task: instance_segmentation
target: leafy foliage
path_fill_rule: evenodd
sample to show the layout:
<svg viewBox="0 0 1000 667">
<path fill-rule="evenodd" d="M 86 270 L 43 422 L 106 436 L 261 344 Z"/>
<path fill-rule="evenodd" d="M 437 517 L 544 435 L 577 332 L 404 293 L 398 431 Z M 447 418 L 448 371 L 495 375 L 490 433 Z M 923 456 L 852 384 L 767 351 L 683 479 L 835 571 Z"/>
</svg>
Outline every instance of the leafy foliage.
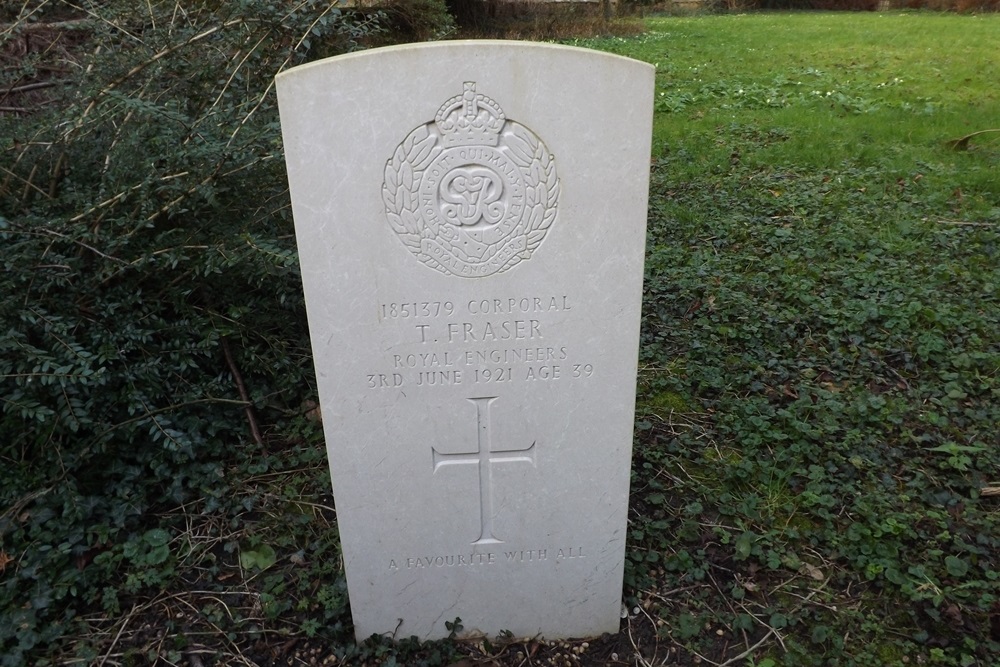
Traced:
<svg viewBox="0 0 1000 667">
<path fill-rule="evenodd" d="M 269 421 L 296 413 L 313 382 L 271 81 L 280 69 L 356 47 L 357 40 L 378 29 L 378 14 L 354 14 L 317 0 L 293 3 L 248 0 L 240 3 L 174 3 L 88 2 L 79 14 L 41 4 L 19 7 L 3 37 L 12 48 L 18 39 L 42 39 L 59 60 L 32 52 L 12 69 L 4 89 L 34 79 L 42 66 L 61 68 L 60 94 L 27 119 L 10 114 L 0 118 L 4 169 L 0 194 L 2 252 L 0 329 L 0 456 L 2 460 L 0 547 L 14 559 L 0 588 L 0 651 L 6 665 L 22 664 L 78 622 L 75 610 L 119 607 L 119 596 L 171 585 L 181 548 L 172 542 L 176 525 L 157 523 L 156 514 L 179 506 L 194 514 L 229 509 L 224 461 L 232 444 L 244 441 L 243 456 L 264 456 L 264 438 L 249 439 L 247 416 L 257 412 Z M 59 45 L 63 30 L 86 33 L 86 50 Z"/>
<path fill-rule="evenodd" d="M 395 0 L 382 6 L 387 26 L 387 32 L 396 40 L 403 38 L 415 40 L 440 39 L 453 35 L 458 28 L 444 0 Z"/>
<path fill-rule="evenodd" d="M 918 655 L 920 644 L 946 642 L 945 656 L 995 656 L 1000 534 L 994 500 L 979 495 L 996 477 L 1000 417 L 996 223 L 949 225 L 925 218 L 929 209 L 893 192 L 860 206 L 853 193 L 876 188 L 880 174 L 848 164 L 828 173 L 807 174 L 785 165 L 762 170 L 735 164 L 727 172 L 694 183 L 675 180 L 676 166 L 691 158 L 682 151 L 658 161 L 653 185 L 659 194 L 649 252 L 643 356 L 649 390 L 684 399 L 664 411 L 648 404 L 638 458 L 632 582 L 639 590 L 656 587 L 648 568 L 662 567 L 669 582 L 715 582 L 739 607 L 756 606 L 758 616 L 782 615 L 782 627 L 810 629 L 811 637 L 796 649 L 787 634 L 782 665 L 811 665 L 816 644 L 849 660 L 845 664 L 878 664 L 878 656 L 850 651 L 832 640 L 888 608 L 890 626 L 909 637 L 904 652 Z M 787 590 L 806 597 L 810 581 L 828 605 L 856 608 L 857 614 L 825 614 L 774 591 L 777 581 L 800 582 Z M 738 623 L 740 613 L 722 615 L 721 623 Z M 754 148 L 740 140 L 743 153 Z"/>
<path fill-rule="evenodd" d="M 690 655 L 719 656 L 719 641 L 742 647 L 762 665 L 993 664 L 1000 653 L 1000 534 L 995 493 L 1000 465 L 1000 333 L 998 252 L 1000 237 L 995 143 L 957 154 L 947 142 L 969 122 L 988 122 L 971 100 L 984 80 L 971 76 L 962 92 L 945 93 L 917 61 L 900 77 L 893 70 L 915 43 L 879 46 L 879 56 L 854 47 L 849 61 L 833 43 L 777 45 L 760 37 L 769 23 L 800 27 L 804 41 L 818 25 L 879 34 L 884 27 L 872 19 L 758 16 L 656 22 L 665 34 L 611 45 L 659 62 L 658 141 L 651 191 L 639 409 L 627 578 L 637 610 L 648 610 L 662 641 Z M 950 17 L 934 40 L 969 28 L 995 32 L 997 25 Z M 735 46 L 743 56 L 738 64 L 716 67 Z M 974 67 L 975 51 L 949 68 Z M 710 20 L 714 41 L 703 40 Z"/>
</svg>

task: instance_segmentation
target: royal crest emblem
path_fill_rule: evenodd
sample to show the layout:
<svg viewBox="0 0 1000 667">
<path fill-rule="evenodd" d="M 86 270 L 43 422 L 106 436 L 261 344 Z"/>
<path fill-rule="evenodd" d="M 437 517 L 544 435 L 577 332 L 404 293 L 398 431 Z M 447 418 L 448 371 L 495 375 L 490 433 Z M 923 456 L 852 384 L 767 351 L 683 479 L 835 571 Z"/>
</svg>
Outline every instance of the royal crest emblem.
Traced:
<svg viewBox="0 0 1000 667">
<path fill-rule="evenodd" d="M 446 274 L 474 278 L 505 272 L 530 257 L 540 245 L 556 217 L 560 188 L 554 158 L 539 138 L 525 126 L 507 118 L 498 103 L 477 91 L 475 82 L 465 82 L 463 93 L 445 101 L 432 121 L 417 127 L 406 137 L 386 164 L 382 192 L 388 223 L 409 251 L 428 267 Z"/>
</svg>

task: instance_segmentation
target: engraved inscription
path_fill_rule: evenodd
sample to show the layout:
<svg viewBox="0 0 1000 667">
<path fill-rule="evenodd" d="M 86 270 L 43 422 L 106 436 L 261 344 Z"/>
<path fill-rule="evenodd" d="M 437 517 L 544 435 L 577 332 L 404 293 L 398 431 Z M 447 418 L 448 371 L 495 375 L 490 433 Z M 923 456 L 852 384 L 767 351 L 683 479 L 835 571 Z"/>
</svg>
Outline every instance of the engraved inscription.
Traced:
<svg viewBox="0 0 1000 667">
<path fill-rule="evenodd" d="M 465 306 L 464 312 L 469 315 L 513 315 L 571 311 L 572 307 L 567 295 L 542 297 L 519 297 L 483 299 L 472 299 Z M 452 301 L 415 301 L 413 302 L 395 302 L 378 304 L 378 313 L 380 320 L 430 318 L 455 315 L 458 310 Z"/>
<path fill-rule="evenodd" d="M 380 319 L 413 318 L 428 318 L 443 315 L 451 315 L 456 311 L 453 303 L 449 301 L 425 301 L 423 302 L 412 302 L 380 304 Z"/>
<path fill-rule="evenodd" d="M 589 359 L 581 358 L 570 348 L 557 342 L 569 316 L 575 315 L 579 305 L 567 294 L 484 296 L 462 300 L 443 298 L 438 301 L 403 300 L 382 302 L 376 305 L 377 321 L 388 326 L 399 326 L 407 352 L 387 354 L 384 367 L 372 369 L 367 376 L 367 388 L 382 391 L 416 387 L 421 389 L 470 385 L 572 382 L 586 381 L 598 374 L 598 368 Z"/>
<path fill-rule="evenodd" d="M 493 525 L 492 464 L 518 462 L 525 462 L 535 464 L 535 442 L 523 449 L 505 450 L 493 449 L 490 428 L 490 405 L 497 397 L 468 398 L 476 406 L 477 416 L 477 447 L 475 451 L 458 453 L 442 453 L 432 446 L 433 473 L 436 473 L 442 466 L 468 464 L 475 464 L 478 468 L 479 478 L 481 535 L 471 544 L 498 544 L 503 542 L 495 536 Z"/>
<path fill-rule="evenodd" d="M 536 564 L 546 562 L 562 563 L 564 561 L 586 559 L 582 546 L 564 548 L 526 549 L 505 550 L 500 552 L 466 553 L 459 554 L 414 556 L 410 557 L 389 558 L 388 570 L 415 570 L 437 568 L 492 566 L 507 564 Z"/>
<path fill-rule="evenodd" d="M 439 109 L 434 120 L 417 127 L 402 141 L 386 164 L 382 192 L 387 222 L 408 250 L 427 266 L 448 275 L 475 278 L 503 272 L 530 258 L 555 220 L 560 190 L 554 158 L 541 140 L 528 128 L 508 118 L 497 102 L 476 91 L 476 82 L 464 82 L 464 92 L 446 101 Z"/>
</svg>

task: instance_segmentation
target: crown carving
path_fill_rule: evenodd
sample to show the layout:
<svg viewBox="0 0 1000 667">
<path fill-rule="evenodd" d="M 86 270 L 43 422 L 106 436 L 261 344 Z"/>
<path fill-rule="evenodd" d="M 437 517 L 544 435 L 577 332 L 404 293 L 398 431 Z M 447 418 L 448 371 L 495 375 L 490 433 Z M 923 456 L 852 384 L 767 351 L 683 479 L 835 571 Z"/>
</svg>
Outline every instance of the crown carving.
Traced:
<svg viewBox="0 0 1000 667">
<path fill-rule="evenodd" d="M 448 100 L 439 108 L 434 121 L 442 134 L 443 142 L 446 146 L 497 146 L 499 134 L 506 120 L 504 113 L 497 102 L 475 91 L 476 82 L 464 82 L 464 92 Z"/>
</svg>

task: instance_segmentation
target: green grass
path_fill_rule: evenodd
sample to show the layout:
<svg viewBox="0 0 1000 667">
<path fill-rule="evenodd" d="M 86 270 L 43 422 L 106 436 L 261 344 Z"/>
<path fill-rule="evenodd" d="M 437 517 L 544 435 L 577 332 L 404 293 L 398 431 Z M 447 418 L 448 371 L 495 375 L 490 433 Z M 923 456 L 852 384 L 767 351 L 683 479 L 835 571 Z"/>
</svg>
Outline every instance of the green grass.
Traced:
<svg viewBox="0 0 1000 667">
<path fill-rule="evenodd" d="M 984 148 L 972 154 L 948 151 L 944 144 L 977 130 L 1000 127 L 1000 57 L 997 50 L 998 24 L 996 17 L 916 13 L 796 13 L 650 19 L 648 34 L 637 39 L 587 40 L 581 44 L 652 62 L 657 66 L 657 116 L 654 135 L 654 153 L 684 148 L 692 151 L 691 171 L 727 165 L 730 145 L 720 141 L 719 129 L 744 127 L 777 132 L 781 139 L 741 147 L 744 158 L 758 165 L 800 164 L 819 170 L 834 168 L 847 161 L 858 166 L 877 166 L 887 177 L 908 178 L 920 173 L 935 187 L 963 187 L 964 205 L 986 210 L 1000 202 L 1000 187 L 993 173 L 1000 155 L 1000 140 L 984 138 Z"/>
<path fill-rule="evenodd" d="M 1000 127 L 1000 18 L 898 12 L 884 15 L 802 13 L 652 19 L 645 37 L 580 42 L 657 64 L 657 92 L 640 387 L 628 584 L 658 633 L 646 649 L 674 648 L 678 655 L 723 663 L 742 653 L 754 665 L 995 665 L 1000 661 L 1000 501 L 980 492 L 1000 478 L 1000 137 L 988 133 L 959 151 L 947 143 L 978 130 Z"/>
</svg>

